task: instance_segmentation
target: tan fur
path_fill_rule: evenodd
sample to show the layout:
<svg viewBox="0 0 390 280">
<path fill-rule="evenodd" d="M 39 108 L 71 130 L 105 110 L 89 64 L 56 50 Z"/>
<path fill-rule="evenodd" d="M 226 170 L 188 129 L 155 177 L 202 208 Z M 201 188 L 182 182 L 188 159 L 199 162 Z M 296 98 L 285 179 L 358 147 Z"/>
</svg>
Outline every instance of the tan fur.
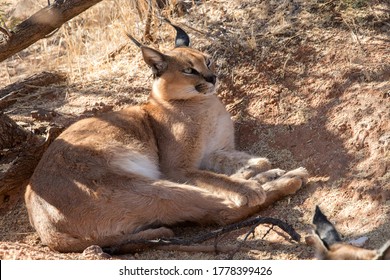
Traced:
<svg viewBox="0 0 390 280">
<path fill-rule="evenodd" d="M 79 121 L 72 125 L 53 142 L 42 158 L 33 175 L 27 188 L 25 198 L 30 220 L 44 243 L 53 249 L 64 252 L 81 251 L 93 244 L 103 247 L 118 245 L 133 239 L 149 239 L 174 236 L 167 226 L 186 221 L 205 223 L 227 224 L 242 219 L 277 200 L 298 190 L 309 175 L 303 167 L 286 173 L 278 169 L 271 171 L 268 159 L 255 157 L 234 149 L 233 124 L 229 114 L 215 94 L 217 84 L 212 82 L 215 77 L 214 66 L 208 63 L 209 58 L 203 53 L 187 47 L 179 47 L 165 54 L 143 46 L 142 50 L 144 59 L 157 73 L 149 100 L 146 104 Z M 195 69 L 200 75 L 193 75 L 183 72 L 187 68 Z"/>
<path fill-rule="evenodd" d="M 306 243 L 311 246 L 315 248 L 316 254 L 316 259 L 329 260 L 368 260 L 383 259 L 387 260 L 390 259 L 390 242 L 387 242 L 382 248 L 378 250 L 374 250 L 366 249 L 358 247 L 345 243 L 337 243 L 332 245 L 327 248 L 326 247 L 321 240 L 317 235 L 313 234 L 313 235 L 306 237 Z"/>
</svg>

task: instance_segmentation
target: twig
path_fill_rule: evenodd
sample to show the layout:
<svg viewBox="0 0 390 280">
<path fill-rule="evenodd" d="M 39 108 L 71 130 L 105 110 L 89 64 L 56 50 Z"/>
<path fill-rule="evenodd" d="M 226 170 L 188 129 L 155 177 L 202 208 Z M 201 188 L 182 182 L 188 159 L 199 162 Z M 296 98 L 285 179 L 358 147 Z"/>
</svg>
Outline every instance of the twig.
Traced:
<svg viewBox="0 0 390 280">
<path fill-rule="evenodd" d="M 286 68 L 287 64 L 291 58 L 291 55 L 289 54 L 288 53 L 287 58 L 284 63 L 282 70 L 282 78 L 286 77 L 285 76 Z"/>
<path fill-rule="evenodd" d="M 359 38 L 357 33 L 355 31 L 346 20 L 342 17 L 343 22 L 344 22 L 356 39 L 356 42 L 357 40 L 359 46 L 363 52 L 366 52 Z M 352 19 L 354 26 L 355 24 L 355 23 L 353 19 Z"/>
<path fill-rule="evenodd" d="M 235 250 L 229 255 L 229 259 L 233 259 L 234 255 L 239 251 L 241 250 L 243 245 L 251 234 L 254 236 L 254 232 L 258 225 L 259 224 L 255 224 L 255 225 L 251 227 L 251 228 L 245 236 L 243 240 L 239 244 Z"/>
<path fill-rule="evenodd" d="M 263 236 L 261 239 L 263 239 L 273 230 L 274 226 L 272 224 L 267 231 Z"/>
<path fill-rule="evenodd" d="M 109 60 L 115 60 L 115 57 L 119 54 L 128 46 L 129 46 L 129 42 L 127 42 L 121 45 L 113 51 L 112 51 L 107 55 Z"/>
<path fill-rule="evenodd" d="M 129 240 L 129 241 L 117 246 L 108 247 L 103 249 L 106 253 L 111 254 L 122 254 L 131 253 L 136 251 L 140 251 L 151 248 L 159 248 L 163 246 L 174 245 L 189 246 L 195 244 L 201 243 L 208 240 L 216 237 L 217 238 L 226 233 L 234 231 L 245 227 L 252 226 L 254 230 L 254 228 L 261 224 L 270 224 L 278 227 L 284 231 L 290 236 L 292 240 L 296 241 L 300 241 L 300 235 L 295 231 L 293 227 L 286 223 L 278 219 L 267 217 L 255 217 L 236 223 L 232 224 L 216 230 L 206 233 L 198 235 L 190 239 L 173 238 L 171 239 L 147 240 Z"/>
</svg>

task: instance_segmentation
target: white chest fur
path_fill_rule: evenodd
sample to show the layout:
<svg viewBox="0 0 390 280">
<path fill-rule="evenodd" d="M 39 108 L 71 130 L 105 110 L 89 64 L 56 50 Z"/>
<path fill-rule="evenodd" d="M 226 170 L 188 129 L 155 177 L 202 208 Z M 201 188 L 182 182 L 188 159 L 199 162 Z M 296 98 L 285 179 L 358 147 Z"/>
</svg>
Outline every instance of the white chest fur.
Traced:
<svg viewBox="0 0 390 280">
<path fill-rule="evenodd" d="M 203 154 L 203 158 L 207 157 L 208 155 L 217 150 L 233 149 L 234 145 L 234 130 L 233 123 L 231 119 L 230 114 L 226 112 L 223 112 L 215 118 L 214 122 L 210 124 L 209 129 L 205 136 L 205 140 Z"/>
<path fill-rule="evenodd" d="M 160 173 L 157 162 L 155 162 L 147 156 L 136 151 L 125 151 L 127 152 L 117 153 L 111 161 L 110 163 L 111 167 L 117 171 L 130 174 L 136 174 L 152 179 L 160 179 Z"/>
</svg>

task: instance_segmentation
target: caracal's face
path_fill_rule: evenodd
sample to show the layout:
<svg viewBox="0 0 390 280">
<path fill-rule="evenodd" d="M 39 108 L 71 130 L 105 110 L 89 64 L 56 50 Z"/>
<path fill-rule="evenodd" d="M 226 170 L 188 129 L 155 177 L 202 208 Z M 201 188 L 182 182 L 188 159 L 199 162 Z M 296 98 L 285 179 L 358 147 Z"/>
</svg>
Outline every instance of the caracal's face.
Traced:
<svg viewBox="0 0 390 280">
<path fill-rule="evenodd" d="M 207 96 L 215 94 L 218 82 L 214 64 L 210 56 L 196 50 L 186 47 L 178 47 L 163 55 L 166 63 L 166 69 L 155 80 L 153 86 L 153 93 L 161 98 L 165 100 L 177 100 L 190 99 L 199 96 Z"/>
</svg>

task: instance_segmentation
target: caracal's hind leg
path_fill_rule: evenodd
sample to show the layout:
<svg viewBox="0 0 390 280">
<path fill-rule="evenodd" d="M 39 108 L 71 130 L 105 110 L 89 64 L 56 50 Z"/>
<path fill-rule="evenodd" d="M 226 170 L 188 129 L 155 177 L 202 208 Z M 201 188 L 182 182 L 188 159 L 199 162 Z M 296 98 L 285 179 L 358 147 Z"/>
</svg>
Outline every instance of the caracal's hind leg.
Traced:
<svg viewBox="0 0 390 280">
<path fill-rule="evenodd" d="M 141 231 L 131 235 L 127 238 L 130 240 L 150 240 L 157 239 L 174 237 L 174 232 L 170 229 L 166 227 L 160 227 L 156 228 L 152 228 Z"/>
<path fill-rule="evenodd" d="M 92 245 L 97 245 L 101 247 L 110 247 L 122 245 L 128 241 L 142 239 L 154 239 L 172 237 L 174 233 L 167 227 L 183 222 L 193 222 L 201 224 L 215 224 L 224 225 L 243 219 L 256 212 L 258 207 L 238 206 L 222 193 L 219 195 L 195 186 L 175 183 L 170 181 L 162 180 L 155 181 L 147 178 L 128 178 L 116 175 L 102 180 L 102 187 L 98 186 L 92 198 L 79 205 L 75 205 L 71 212 L 67 213 L 61 223 L 61 227 L 57 224 L 48 224 L 53 222 L 47 220 L 47 227 L 37 223 L 37 229 L 44 238 L 43 242 L 52 249 L 63 252 L 79 252 Z M 95 211 L 88 211 L 88 218 L 81 217 L 77 214 L 86 210 L 84 209 L 91 209 Z M 110 188 L 104 186 L 111 182 Z M 52 231 L 46 231 L 50 227 Z"/>
<path fill-rule="evenodd" d="M 205 189 L 190 185 L 174 183 L 170 181 L 165 181 L 161 180 L 155 182 L 149 186 L 147 190 L 143 187 L 138 193 L 152 199 L 145 208 L 142 215 L 144 220 L 157 222 L 159 224 L 167 226 L 187 221 L 194 222 L 201 224 L 228 224 L 244 218 L 255 212 L 258 207 L 250 207 L 246 206 L 238 207 L 223 191 L 219 194 L 212 193 Z"/>
<path fill-rule="evenodd" d="M 157 210 L 161 208 L 161 215 L 158 217 L 162 225 L 171 225 L 179 222 L 188 221 L 196 222 L 202 224 L 214 223 L 222 225 L 235 222 L 245 218 L 252 214 L 256 213 L 260 208 L 264 208 L 270 205 L 284 197 L 295 193 L 301 186 L 307 182 L 309 175 L 305 168 L 301 167 L 285 173 L 282 169 L 269 170 L 269 177 L 277 176 L 278 178 L 261 185 L 266 193 L 266 199 L 264 203 L 259 206 L 251 207 L 246 206 L 238 207 L 227 198 L 222 196 L 215 196 L 207 191 L 194 186 L 178 184 L 167 181 L 159 181 L 154 183 L 154 187 L 160 188 L 164 188 L 164 201 L 157 199 L 154 204 L 153 208 Z M 167 228 L 160 228 L 162 233 L 167 234 Z M 261 173 L 257 176 L 266 176 Z M 153 219 L 153 213 L 149 219 Z"/>
<path fill-rule="evenodd" d="M 128 181 L 131 186 L 122 188 L 120 192 L 115 192 L 110 199 L 111 203 L 108 205 L 102 205 L 102 214 L 106 214 L 108 209 L 116 208 L 112 212 L 117 213 L 118 217 L 110 216 L 106 216 L 105 220 L 111 220 L 114 225 L 107 225 L 101 229 L 104 230 L 108 227 L 116 230 L 110 233 L 110 236 L 126 235 L 129 240 L 150 238 L 155 239 L 174 235 L 167 227 L 183 222 L 194 222 L 200 224 L 217 224 L 222 225 L 232 223 L 245 218 L 257 211 L 258 206 L 254 207 L 243 206 L 239 208 L 225 193 L 216 194 L 199 187 L 185 184 L 180 184 L 165 180 L 158 180 L 156 181 L 144 179 L 136 183 L 132 180 Z M 124 180 L 118 184 L 125 186 Z M 106 247 L 108 242 L 102 242 Z M 112 240 L 108 235 L 107 240 Z M 122 238 L 120 244 L 124 243 Z M 124 215 L 127 211 L 128 216 Z"/>
</svg>

